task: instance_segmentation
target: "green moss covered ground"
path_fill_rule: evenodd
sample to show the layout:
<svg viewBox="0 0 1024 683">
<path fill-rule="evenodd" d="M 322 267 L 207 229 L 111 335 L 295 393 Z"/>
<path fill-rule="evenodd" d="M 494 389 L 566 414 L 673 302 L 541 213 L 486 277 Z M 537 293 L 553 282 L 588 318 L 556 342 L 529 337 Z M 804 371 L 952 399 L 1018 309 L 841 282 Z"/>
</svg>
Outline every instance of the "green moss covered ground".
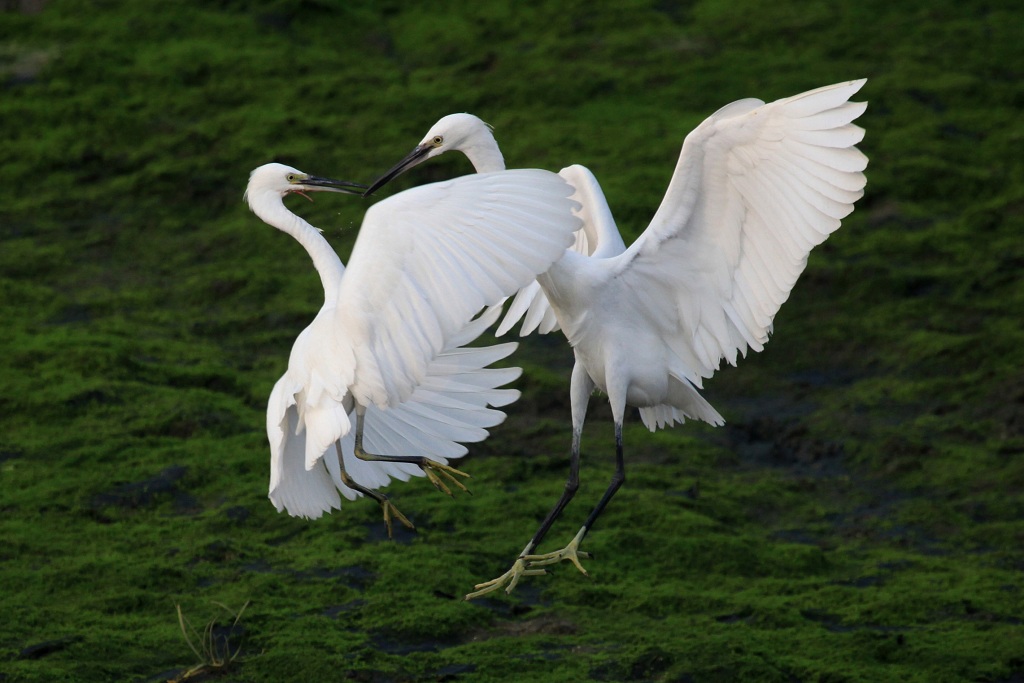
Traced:
<svg viewBox="0 0 1024 683">
<path fill-rule="evenodd" d="M 326 0 L 164 2 L 55 0 L 0 3 L 0 603 L 0 681 L 163 681 L 198 663 L 181 634 L 175 605 L 200 631 L 209 620 L 237 657 L 220 681 L 544 681 L 1024 681 L 1024 286 L 1021 8 L 1011 2 L 738 0 L 589 2 L 378 3 Z M 568 349 L 559 337 L 528 339 L 513 360 L 526 368 L 509 419 L 464 461 L 475 495 L 446 499 L 420 479 L 389 490 L 420 531 L 385 540 L 377 507 L 363 500 L 314 523 L 279 515 L 265 498 L 268 469 L 262 410 L 295 336 L 321 306 L 320 284 L 301 248 L 248 213 L 240 198 L 251 168 L 275 159 L 315 173 L 368 181 L 406 152 L 441 114 L 469 110 L 494 124 L 509 165 L 557 168 L 580 162 L 595 171 L 629 239 L 641 232 L 661 197 L 684 135 L 719 106 L 745 96 L 770 99 L 863 76 L 869 190 L 843 228 L 818 250 L 779 317 L 769 348 L 710 380 L 706 394 L 730 423 L 718 430 L 692 424 L 650 436 L 635 419 L 626 430 L 628 481 L 588 539 L 590 579 L 567 566 L 528 580 L 509 598 L 460 601 L 473 584 L 502 573 L 563 487 L 568 449 Z M 611 476 L 612 428 L 602 401 L 595 399 L 586 433 L 582 492 L 550 537 L 552 546 L 569 539 Z M 289 200 L 346 255 L 367 204 L 355 197 Z M 393 190 L 470 170 L 453 154 L 405 176 Z"/>
</svg>

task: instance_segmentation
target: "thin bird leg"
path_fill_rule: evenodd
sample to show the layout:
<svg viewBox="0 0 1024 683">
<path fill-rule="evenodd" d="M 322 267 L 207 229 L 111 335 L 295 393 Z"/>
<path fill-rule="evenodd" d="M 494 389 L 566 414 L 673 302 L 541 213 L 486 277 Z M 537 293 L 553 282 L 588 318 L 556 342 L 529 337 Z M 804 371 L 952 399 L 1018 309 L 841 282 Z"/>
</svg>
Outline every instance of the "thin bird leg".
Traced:
<svg viewBox="0 0 1024 683">
<path fill-rule="evenodd" d="M 541 543 L 555 521 L 560 515 L 579 489 L 580 450 L 581 430 L 574 430 L 570 464 L 570 472 L 562 494 L 559 500 L 543 521 L 520 557 L 526 556 Z"/>
<path fill-rule="evenodd" d="M 590 514 L 585 523 L 566 547 L 560 550 L 540 555 L 529 555 L 524 558 L 530 568 L 556 563 L 563 560 L 570 560 L 582 574 L 587 575 L 587 572 L 579 562 L 579 558 L 589 559 L 590 554 L 577 550 L 583 539 L 614 495 L 624 482 L 625 478 L 622 437 L 622 422 L 616 419 L 615 426 L 616 454 L 616 469 L 609 486 L 600 500 Z"/>
<path fill-rule="evenodd" d="M 375 490 L 362 486 L 350 477 L 344 466 L 344 459 L 339 441 L 335 442 L 339 463 L 341 480 L 348 487 L 376 500 L 381 507 L 389 538 L 392 538 L 392 515 L 405 526 L 414 531 L 415 527 L 405 515 L 398 510 L 386 495 Z"/>
<path fill-rule="evenodd" d="M 577 362 L 573 370 L 570 387 L 572 410 L 573 434 L 569 475 L 563 492 L 559 500 L 543 521 L 529 542 L 517 558 L 510 569 L 497 578 L 474 586 L 476 590 L 466 595 L 465 600 L 472 599 L 504 587 L 507 594 L 511 593 L 522 576 L 545 575 L 547 570 L 531 568 L 530 557 L 547 557 L 530 555 L 541 542 L 555 521 L 574 496 L 579 487 L 580 452 L 582 433 L 590 396 L 594 389 L 594 384 L 581 363 Z M 582 557 L 589 558 L 587 553 L 577 553 Z"/>
<path fill-rule="evenodd" d="M 393 456 L 368 453 L 362 448 L 365 413 L 365 408 L 357 405 L 356 410 L 356 427 L 354 453 L 357 457 L 363 460 L 414 464 L 420 467 L 433 485 L 440 491 L 453 497 L 452 492 L 441 477 L 446 478 L 449 483 L 453 484 L 465 492 L 470 493 L 467 487 L 453 475 L 459 475 L 469 479 L 470 475 L 447 465 L 434 461 L 422 456 Z"/>
<path fill-rule="evenodd" d="M 544 575 L 548 572 L 543 569 L 532 569 L 528 565 L 531 552 L 542 540 L 554 522 L 575 494 L 579 487 L 580 438 L 582 429 L 574 429 L 572 451 L 570 463 L 570 473 L 563 492 L 555 507 L 550 511 L 534 535 L 516 559 L 510 569 L 497 578 L 473 586 L 476 590 L 466 595 L 465 599 L 470 600 L 504 587 L 507 594 L 512 592 L 522 576 Z"/>
</svg>

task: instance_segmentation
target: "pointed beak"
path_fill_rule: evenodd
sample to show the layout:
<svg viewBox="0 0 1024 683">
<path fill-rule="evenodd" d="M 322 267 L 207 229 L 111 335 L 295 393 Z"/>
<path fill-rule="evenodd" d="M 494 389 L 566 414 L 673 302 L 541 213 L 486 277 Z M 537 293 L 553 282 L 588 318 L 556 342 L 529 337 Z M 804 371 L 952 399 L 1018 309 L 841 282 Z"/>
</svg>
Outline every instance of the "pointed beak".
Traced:
<svg viewBox="0 0 1024 683">
<path fill-rule="evenodd" d="M 429 153 L 434 147 L 428 144 L 423 144 L 416 147 L 406 156 L 394 166 L 375 181 L 370 186 L 363 194 L 365 198 L 404 172 L 415 166 L 426 159 Z"/>
<path fill-rule="evenodd" d="M 307 176 L 299 185 L 304 189 L 311 191 L 325 191 L 361 195 L 366 186 L 362 184 L 352 182 L 314 176 Z"/>
</svg>

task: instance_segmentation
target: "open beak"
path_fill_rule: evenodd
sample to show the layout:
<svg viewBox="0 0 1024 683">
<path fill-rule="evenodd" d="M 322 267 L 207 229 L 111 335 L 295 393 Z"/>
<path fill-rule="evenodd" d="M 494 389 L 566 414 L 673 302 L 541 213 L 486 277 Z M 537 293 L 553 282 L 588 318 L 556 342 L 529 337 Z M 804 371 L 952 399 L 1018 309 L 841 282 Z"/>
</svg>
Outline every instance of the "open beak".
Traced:
<svg viewBox="0 0 1024 683">
<path fill-rule="evenodd" d="M 365 190 L 366 186 L 358 183 L 314 176 L 309 176 L 297 184 L 303 189 L 314 191 L 325 191 L 352 194 L 361 194 Z"/>
<path fill-rule="evenodd" d="M 429 144 L 423 144 L 417 146 L 404 158 L 370 185 L 370 187 L 363 192 L 363 197 L 367 197 L 381 187 L 389 182 L 393 179 L 426 159 L 428 154 L 434 147 Z"/>
</svg>

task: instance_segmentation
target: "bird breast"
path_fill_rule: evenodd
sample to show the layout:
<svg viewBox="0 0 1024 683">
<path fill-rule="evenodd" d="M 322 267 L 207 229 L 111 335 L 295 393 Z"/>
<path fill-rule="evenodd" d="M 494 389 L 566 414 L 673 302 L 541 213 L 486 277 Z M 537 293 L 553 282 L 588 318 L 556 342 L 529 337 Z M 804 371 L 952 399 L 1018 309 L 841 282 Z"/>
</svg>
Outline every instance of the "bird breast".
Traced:
<svg viewBox="0 0 1024 683">
<path fill-rule="evenodd" d="M 672 353 L 659 337 L 641 326 L 622 324 L 611 316 L 604 316 L 601 311 L 593 311 L 571 340 L 577 360 L 584 368 L 599 389 L 610 397 L 625 397 L 625 402 L 636 407 L 660 405 L 668 398 L 669 375 L 667 369 L 670 365 L 666 355 Z"/>
</svg>

